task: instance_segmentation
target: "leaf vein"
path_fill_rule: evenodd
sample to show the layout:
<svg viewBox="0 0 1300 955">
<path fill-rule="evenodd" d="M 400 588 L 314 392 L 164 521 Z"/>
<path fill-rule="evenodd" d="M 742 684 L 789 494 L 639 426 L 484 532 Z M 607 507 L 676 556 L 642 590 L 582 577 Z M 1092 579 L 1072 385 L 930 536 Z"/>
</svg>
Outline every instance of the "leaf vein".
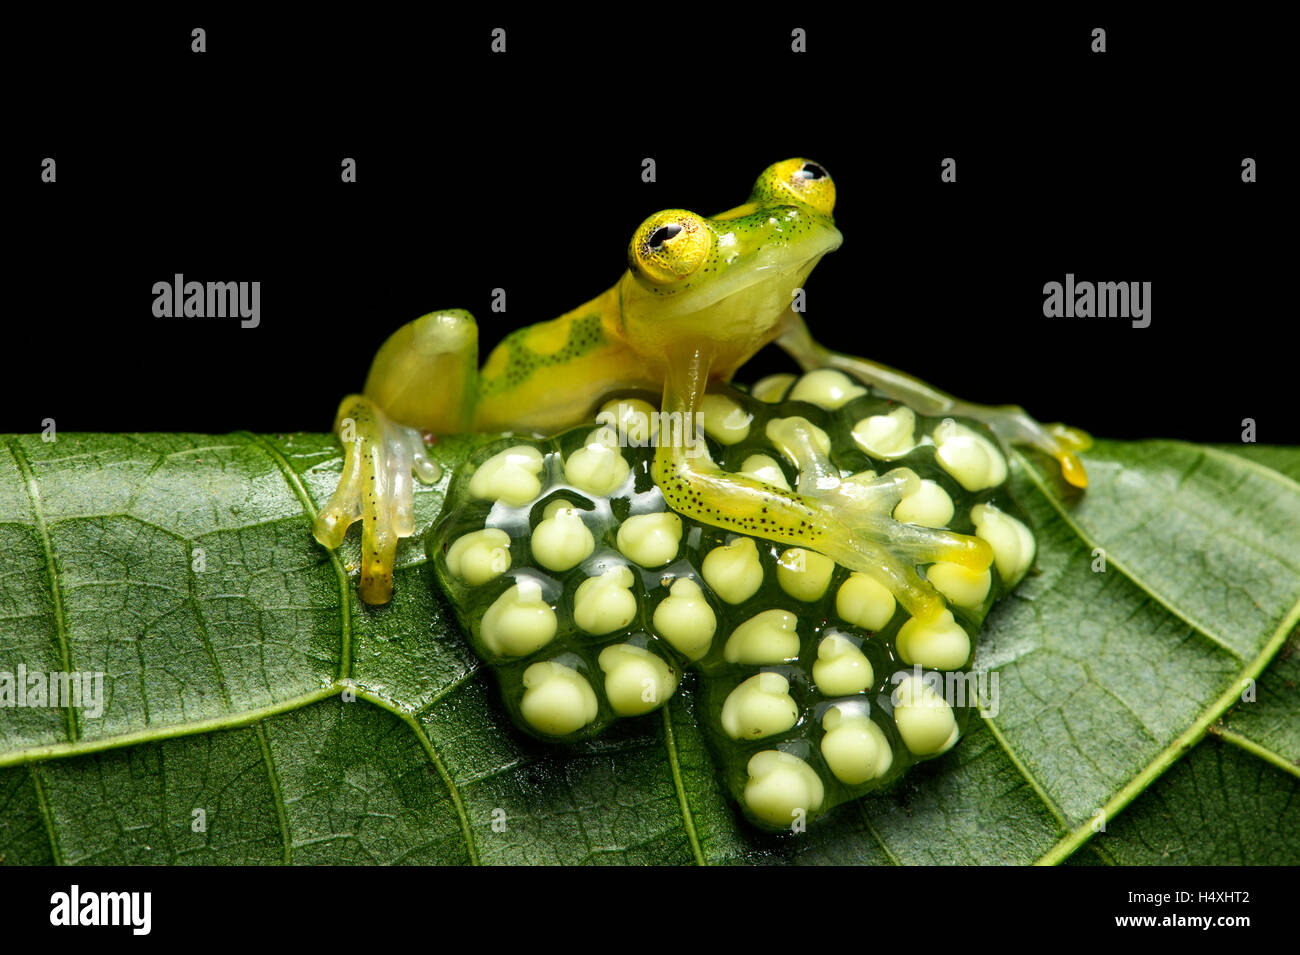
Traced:
<svg viewBox="0 0 1300 955">
<path fill-rule="evenodd" d="M 45 517 L 38 485 L 27 458 L 15 436 L 8 443 L 11 454 L 23 478 L 26 492 L 35 522 L 35 527 L 43 546 L 54 614 L 55 633 L 60 659 L 64 672 L 71 674 L 73 670 L 60 582 L 52 543 Z M 70 701 L 64 708 L 69 741 L 74 743 L 80 736 L 77 714 Z"/>
<path fill-rule="evenodd" d="M 1107 565 L 1116 569 L 1133 583 L 1136 587 L 1162 606 L 1170 615 L 1182 621 L 1210 641 L 1217 645 L 1239 662 L 1246 663 L 1246 658 L 1222 638 L 1188 615 L 1176 609 L 1123 562 L 1106 549 Z M 1102 546 L 1078 525 L 1045 485 L 1042 476 L 1023 454 L 1015 452 L 1016 457 L 1043 498 L 1090 551 Z"/>
<path fill-rule="evenodd" d="M 265 731 L 265 722 L 257 722 L 255 727 L 263 762 L 266 768 L 282 844 L 284 864 L 292 864 L 293 854 L 292 855 L 293 844 L 290 836 L 286 805 L 284 801 L 279 776 L 276 769 L 268 738 Z"/>
<path fill-rule="evenodd" d="M 57 835 L 52 813 L 38 766 L 33 764 L 28 768 L 35 792 L 37 803 L 50 845 L 53 864 L 58 865 L 63 865 L 64 861 Z"/>
<path fill-rule="evenodd" d="M 1293 776 L 1300 778 L 1300 766 L 1271 748 L 1259 743 L 1247 736 L 1224 726 L 1210 726 L 1207 732 L 1269 763 Z"/>
<path fill-rule="evenodd" d="M 349 578 L 336 551 L 327 548 L 328 559 L 335 569 L 340 591 L 340 627 L 341 643 L 338 680 L 350 679 L 352 670 L 351 589 Z M 282 475 L 301 504 L 310 524 L 314 523 L 317 513 L 317 509 L 300 477 L 279 450 L 262 436 L 249 432 L 240 432 L 252 442 L 262 448 Z"/>
<path fill-rule="evenodd" d="M 675 787 L 684 828 L 690 844 L 696 865 L 701 866 L 707 865 L 696 830 L 687 792 L 683 783 L 674 731 L 672 727 L 668 705 L 661 708 L 665 747 L 667 752 L 673 783 Z"/>
<path fill-rule="evenodd" d="M 1051 813 L 1063 830 L 1069 832 L 1069 825 L 1064 814 L 1054 801 L 1048 795 L 1034 774 L 1030 772 L 998 728 L 993 718 L 984 715 L 983 720 L 992 735 L 1017 770 L 1028 783 Z M 1067 723 L 1066 730 L 1071 732 Z"/>
<path fill-rule="evenodd" d="M 472 829 L 461 792 L 444 763 L 431 738 L 414 715 L 367 690 L 357 689 L 357 696 L 395 715 L 405 723 L 414 734 L 446 787 L 457 816 L 471 864 L 481 865 L 477 845 L 473 837 Z"/>
</svg>

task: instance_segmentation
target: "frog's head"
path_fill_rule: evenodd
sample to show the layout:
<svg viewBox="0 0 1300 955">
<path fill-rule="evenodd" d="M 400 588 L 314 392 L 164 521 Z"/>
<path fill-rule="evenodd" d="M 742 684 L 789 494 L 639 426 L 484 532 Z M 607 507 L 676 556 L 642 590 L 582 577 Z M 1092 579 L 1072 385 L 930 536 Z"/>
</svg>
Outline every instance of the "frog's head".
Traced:
<svg viewBox="0 0 1300 955">
<path fill-rule="evenodd" d="M 761 173 L 746 204 L 708 218 L 682 209 L 664 210 L 648 218 L 635 232 L 628 250 L 629 268 L 620 286 L 624 337 L 646 353 L 662 354 L 665 346 L 691 340 L 723 351 L 752 350 L 766 342 L 820 257 L 840 246 L 841 236 L 832 219 L 836 188 L 829 174 L 819 164 L 798 157 L 773 164 Z"/>
</svg>

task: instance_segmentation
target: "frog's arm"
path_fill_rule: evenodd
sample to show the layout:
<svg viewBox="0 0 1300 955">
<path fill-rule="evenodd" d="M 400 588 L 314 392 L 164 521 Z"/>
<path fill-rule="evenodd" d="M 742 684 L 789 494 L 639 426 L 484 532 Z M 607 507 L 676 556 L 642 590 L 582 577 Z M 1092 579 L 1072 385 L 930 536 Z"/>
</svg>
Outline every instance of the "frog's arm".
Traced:
<svg viewBox="0 0 1300 955">
<path fill-rule="evenodd" d="M 398 539 L 414 534 L 412 473 L 425 483 L 439 479 L 440 467 L 427 456 L 422 431 L 449 433 L 464 431 L 474 415 L 477 391 L 477 331 L 472 315 L 459 309 L 429 314 L 402 327 L 385 342 L 373 361 L 363 394 L 345 396 L 339 407 L 334 425 L 346 451 L 342 475 L 332 497 L 316 518 L 312 532 L 320 544 L 332 549 L 340 546 L 352 522 L 363 521 L 360 594 L 367 603 L 386 603 L 392 594 L 392 572 Z"/>
<path fill-rule="evenodd" d="M 801 316 L 792 311 L 788 314 L 783 332 L 776 343 L 794 358 L 804 371 L 828 367 L 847 372 L 892 399 L 908 404 L 919 413 L 931 416 L 960 416 L 978 420 L 986 424 L 1005 445 L 1021 444 L 1038 448 L 1057 460 L 1065 480 L 1074 487 L 1084 488 L 1087 484 L 1087 473 L 1076 452 L 1087 450 L 1092 441 L 1085 432 L 1062 424 L 1042 425 L 1017 406 L 988 406 L 962 401 L 906 374 L 866 359 L 831 351 L 814 340 Z"/>
<path fill-rule="evenodd" d="M 891 516 L 896 504 L 920 482 L 916 474 L 902 467 L 872 481 L 840 481 L 839 473 L 813 439 L 812 424 L 792 417 L 777 438 L 800 467 L 799 493 L 791 492 L 739 474 L 724 472 L 700 451 L 704 443 L 666 439 L 662 431 L 653 466 L 653 476 L 671 509 L 714 526 L 814 550 L 851 569 L 867 573 L 887 587 L 913 616 L 930 621 L 945 609 L 942 597 L 916 572 L 915 565 L 939 561 L 957 563 L 977 572 L 987 569 L 992 561 L 991 547 L 979 538 L 897 521 Z M 672 350 L 665 377 L 663 411 L 673 420 L 693 421 L 702 406 L 711 360 L 706 346 L 684 344 Z"/>
</svg>

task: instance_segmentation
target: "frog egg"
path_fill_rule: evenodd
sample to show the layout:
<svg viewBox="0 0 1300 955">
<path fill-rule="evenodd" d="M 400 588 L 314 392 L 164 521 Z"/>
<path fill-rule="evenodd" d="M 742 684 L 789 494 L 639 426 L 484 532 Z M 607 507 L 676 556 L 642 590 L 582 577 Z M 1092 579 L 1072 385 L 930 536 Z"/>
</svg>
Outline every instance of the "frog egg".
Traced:
<svg viewBox="0 0 1300 955">
<path fill-rule="evenodd" d="M 583 521 L 580 510 L 564 499 L 558 499 L 548 504 L 544 512 L 544 518 L 533 531 L 531 545 L 533 556 L 540 565 L 552 571 L 561 572 L 572 569 L 588 557 L 595 549 L 594 537 Z"/>
<path fill-rule="evenodd" d="M 702 402 L 701 409 L 704 430 L 723 445 L 733 445 L 743 440 L 748 436 L 753 416 L 732 398 L 722 394 L 706 394 Z"/>
<path fill-rule="evenodd" d="M 577 626 L 589 634 L 600 635 L 625 627 L 633 620 L 637 612 L 636 598 L 630 589 L 634 582 L 633 572 L 626 566 L 619 564 L 605 570 L 601 575 L 589 578 L 581 583 L 575 592 L 574 605 L 574 619 Z"/>
<path fill-rule="evenodd" d="M 605 496 L 623 484 L 630 472 L 630 466 L 618 451 L 618 433 L 607 426 L 591 431 L 585 445 L 572 453 L 565 463 L 565 476 L 567 481 L 578 488 L 598 496 Z"/>
<path fill-rule="evenodd" d="M 717 624 L 714 612 L 697 584 L 689 578 L 680 578 L 673 583 L 668 597 L 659 604 L 653 615 L 653 623 L 657 633 L 678 651 L 692 661 L 702 658 L 710 649 Z"/>
<path fill-rule="evenodd" d="M 531 665 L 524 672 L 522 682 L 525 688 L 520 707 L 523 717 L 538 732 L 552 736 L 563 736 L 573 733 L 594 721 L 598 711 L 598 701 L 593 689 L 585 678 L 574 669 L 549 660 Z"/>
<path fill-rule="evenodd" d="M 749 678 L 733 689 L 724 702 L 720 716 L 721 725 L 726 733 L 734 739 L 758 739 L 788 730 L 795 725 L 799 717 L 798 707 L 789 694 L 789 683 L 785 677 L 776 672 L 764 672 Z"/>
<path fill-rule="evenodd" d="M 683 531 L 682 519 L 674 512 L 662 512 L 629 517 L 620 527 L 617 533 L 616 544 L 621 553 L 636 564 L 649 568 L 664 566 L 677 555 Z"/>
<path fill-rule="evenodd" d="M 883 776 L 893 764 L 893 752 L 884 731 L 860 709 L 836 705 L 828 709 L 822 719 L 822 725 L 826 733 L 821 742 L 821 752 L 833 774 L 846 785 L 858 785 Z"/>
<path fill-rule="evenodd" d="M 842 372 L 832 369 L 819 369 L 802 376 L 789 395 L 789 400 L 806 401 L 827 410 L 837 410 L 850 401 L 867 393 L 866 389 Z"/>
<path fill-rule="evenodd" d="M 916 490 L 902 498 L 893 511 L 893 518 L 899 522 L 917 524 L 929 527 L 946 527 L 953 517 L 955 509 L 951 498 L 941 486 L 932 480 L 923 479 Z"/>
<path fill-rule="evenodd" d="M 870 662 L 855 643 L 841 634 L 831 633 L 822 639 L 818 647 L 818 658 L 812 668 L 813 679 L 819 691 L 827 696 L 846 696 L 863 692 L 874 683 L 874 673 Z"/>
<path fill-rule="evenodd" d="M 493 579 L 511 567 L 510 538 L 506 532 L 497 528 L 488 528 L 463 535 L 451 544 L 446 554 L 446 564 L 450 573 L 464 580 L 471 586 L 479 586 Z"/>
<path fill-rule="evenodd" d="M 763 583 L 763 570 L 754 540 L 747 537 L 739 537 L 730 544 L 716 547 L 707 554 L 702 562 L 701 571 L 706 582 L 721 599 L 732 604 L 739 604 L 755 594 Z"/>
<path fill-rule="evenodd" d="M 883 585 L 865 574 L 854 572 L 845 581 L 838 590 L 836 598 L 836 611 L 842 619 L 866 630 L 879 630 L 886 626 L 895 613 L 896 602 L 891 592 Z"/>
<path fill-rule="evenodd" d="M 612 399 L 602 406 L 596 419 L 600 422 L 613 425 L 625 439 L 627 447 L 648 447 L 652 440 L 653 424 L 656 420 L 657 409 L 643 399 Z"/>
<path fill-rule="evenodd" d="M 516 584 L 508 589 L 485 611 L 480 624 L 480 636 L 484 644 L 494 653 L 501 656 L 522 657 L 534 652 L 549 643 L 555 636 L 557 629 L 556 616 L 552 608 L 542 597 L 541 588 L 537 581 L 529 577 L 521 577 Z"/>
<path fill-rule="evenodd" d="M 936 446 L 936 461 L 968 491 L 977 491 L 1000 485 L 1007 477 L 1006 462 L 1000 451 L 989 439 L 950 419 L 944 419 L 934 430 L 933 436 Z"/>
<path fill-rule="evenodd" d="M 477 467 L 470 480 L 469 492 L 474 498 L 499 501 L 509 506 L 521 506 L 533 500 L 541 493 L 541 482 L 540 476 L 543 466 L 543 456 L 537 448 L 526 445 L 519 445 L 507 449 L 489 458 Z"/>
<path fill-rule="evenodd" d="M 796 380 L 797 375 L 782 373 L 764 377 L 754 384 L 751 390 L 751 395 L 758 400 L 767 403 L 779 403 L 792 383 Z"/>
<path fill-rule="evenodd" d="M 957 563 L 945 562 L 937 562 L 929 567 L 926 573 L 929 582 L 952 603 L 962 607 L 973 608 L 980 606 L 986 597 L 991 585 L 991 571 L 987 568 L 981 571 L 973 571 Z"/>
<path fill-rule="evenodd" d="M 904 456 L 917 446 L 914 438 L 916 418 L 914 411 L 906 406 L 900 406 L 886 414 L 866 417 L 857 422 L 852 431 L 853 438 L 862 450 L 875 457 L 889 460 Z"/>
<path fill-rule="evenodd" d="M 787 418 L 771 418 L 765 427 L 765 436 L 787 459 L 797 467 L 803 466 L 803 448 L 806 443 L 823 456 L 829 455 L 831 450 L 831 441 L 827 432 L 800 415 Z"/>
<path fill-rule="evenodd" d="M 788 826 L 801 817 L 813 813 L 821 806 L 824 795 L 824 785 L 814 769 L 802 759 L 779 750 L 766 750 L 755 754 L 747 765 L 748 780 L 744 789 L 744 800 L 751 812 L 761 820 L 773 826 Z"/>
<path fill-rule="evenodd" d="M 797 660 L 799 652 L 799 640 L 795 615 L 781 609 L 771 609 L 757 614 L 741 624 L 732 632 L 724 648 L 724 658 L 726 662 L 754 665 L 770 665 Z"/>
<path fill-rule="evenodd" d="M 1032 532 L 1020 521 L 991 504 L 980 504 L 971 509 L 971 518 L 975 525 L 975 534 L 989 543 L 994 553 L 995 563 L 1005 586 L 1009 588 L 1018 583 L 1032 563 L 1035 555 L 1036 543 Z"/>
<path fill-rule="evenodd" d="M 780 466 L 776 460 L 765 454 L 752 454 L 745 459 L 738 474 L 755 479 L 785 490 L 790 490 L 790 486 Z"/>
<path fill-rule="evenodd" d="M 677 686 L 677 674 L 662 659 L 646 649 L 629 644 L 615 644 L 602 649 L 597 661 L 605 676 L 605 693 L 612 709 L 620 716 L 634 716 L 649 712 L 670 698 Z"/>
<path fill-rule="evenodd" d="M 894 692 L 894 720 L 905 745 L 915 755 L 931 755 L 943 752 L 956 743 L 959 732 L 952 709 L 939 693 L 922 678 L 909 674 L 898 685 Z"/>
<path fill-rule="evenodd" d="M 819 600 L 826 592 L 835 568 L 834 562 L 823 555 L 800 548 L 790 548 L 783 552 L 778 562 L 777 573 L 778 582 L 786 593 L 798 600 L 808 602 Z"/>
<path fill-rule="evenodd" d="M 896 646 L 899 656 L 905 663 L 945 670 L 955 670 L 965 665 L 970 655 L 971 649 L 969 635 L 955 620 L 950 610 L 944 610 L 931 623 L 923 623 L 915 618 L 909 618 L 901 627 L 896 638 Z"/>
</svg>

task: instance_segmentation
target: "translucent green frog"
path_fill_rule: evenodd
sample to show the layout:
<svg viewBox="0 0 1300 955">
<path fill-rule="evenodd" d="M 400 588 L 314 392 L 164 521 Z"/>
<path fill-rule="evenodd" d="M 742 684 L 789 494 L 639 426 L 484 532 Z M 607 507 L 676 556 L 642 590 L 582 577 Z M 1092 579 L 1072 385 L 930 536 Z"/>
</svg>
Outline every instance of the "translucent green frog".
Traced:
<svg viewBox="0 0 1300 955">
<path fill-rule="evenodd" d="M 423 436 L 471 431 L 555 433 L 588 419 L 608 394 L 633 389 L 662 394 L 662 412 L 690 419 L 702 410 L 709 384 L 727 382 L 750 357 L 771 342 L 785 349 L 804 370 L 837 369 L 923 415 L 961 417 L 985 423 L 1002 442 L 1032 445 L 1057 458 L 1066 481 L 1083 488 L 1087 476 L 1075 452 L 1087 447 L 1085 434 L 1062 426 L 1044 427 L 1016 407 L 986 407 L 959 401 L 909 376 L 870 361 L 829 351 L 814 341 L 794 304 L 816 262 L 842 242 L 832 219 L 836 188 L 825 168 L 799 157 L 771 165 L 759 177 L 746 203 L 710 218 L 676 208 L 654 214 L 637 229 L 628 248 L 629 268 L 613 287 L 563 316 L 513 332 L 477 367 L 477 326 L 468 311 L 433 312 L 400 328 L 380 347 L 362 393 L 343 399 L 335 423 L 346 449 L 343 477 L 313 529 L 319 543 L 336 549 L 352 522 L 362 521 L 361 598 L 375 605 L 390 600 L 396 540 L 413 534 L 412 479 L 435 481 L 438 469 L 426 455 Z M 880 583 L 918 620 L 935 621 L 945 603 L 915 565 L 938 561 L 983 572 L 994 559 L 988 544 L 976 536 L 896 520 L 878 504 L 891 482 L 842 484 L 828 475 L 791 491 L 750 475 L 725 471 L 681 441 L 660 441 L 653 458 L 653 478 L 673 512 L 731 532 L 761 530 L 764 538 L 814 552 Z M 791 434 L 790 441 L 808 443 L 808 435 Z"/>
</svg>

